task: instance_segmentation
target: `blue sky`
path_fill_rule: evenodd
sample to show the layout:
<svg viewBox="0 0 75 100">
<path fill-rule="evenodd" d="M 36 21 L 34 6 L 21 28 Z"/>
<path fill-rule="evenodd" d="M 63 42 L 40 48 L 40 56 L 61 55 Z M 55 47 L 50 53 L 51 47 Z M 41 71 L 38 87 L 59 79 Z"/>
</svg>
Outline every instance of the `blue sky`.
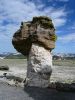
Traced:
<svg viewBox="0 0 75 100">
<path fill-rule="evenodd" d="M 44 15 L 49 17 L 52 18 L 54 24 L 56 29 L 56 33 L 58 37 L 58 39 L 56 43 L 56 47 L 53 51 L 53 52 L 60 53 L 75 53 L 75 7 L 74 3 L 75 5 L 75 0 L 0 0 L 0 53 L 5 52 L 16 52 L 16 51 L 13 47 L 11 42 L 12 38 L 13 35 L 16 30 L 19 29 L 21 21 L 25 21 L 32 20 L 33 17 L 36 16 L 40 16 Z"/>
</svg>

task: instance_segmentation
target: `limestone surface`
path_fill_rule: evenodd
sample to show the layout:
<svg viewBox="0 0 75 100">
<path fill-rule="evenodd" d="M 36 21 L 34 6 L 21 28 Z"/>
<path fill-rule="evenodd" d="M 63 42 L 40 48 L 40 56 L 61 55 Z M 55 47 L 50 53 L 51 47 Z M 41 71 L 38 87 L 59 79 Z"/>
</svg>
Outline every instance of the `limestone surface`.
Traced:
<svg viewBox="0 0 75 100">
<path fill-rule="evenodd" d="M 43 47 L 36 44 L 32 44 L 32 45 L 29 55 L 28 59 L 27 74 L 28 82 L 28 86 L 34 86 L 43 87 L 47 87 L 49 85 L 50 81 L 50 76 L 52 72 L 52 67 L 51 69 L 52 65 L 52 56 L 49 50 L 47 50 Z"/>
</svg>

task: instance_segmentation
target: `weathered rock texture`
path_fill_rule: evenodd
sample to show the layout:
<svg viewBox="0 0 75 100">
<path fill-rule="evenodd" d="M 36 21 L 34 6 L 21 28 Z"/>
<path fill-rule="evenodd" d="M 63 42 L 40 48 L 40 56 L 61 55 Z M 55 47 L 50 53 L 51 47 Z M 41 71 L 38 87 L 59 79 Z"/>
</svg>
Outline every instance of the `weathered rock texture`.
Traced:
<svg viewBox="0 0 75 100">
<path fill-rule="evenodd" d="M 14 34 L 12 42 L 14 47 L 15 49 L 16 47 L 16 50 L 20 52 L 24 55 L 27 55 L 28 57 L 30 50 L 30 49 L 32 45 L 32 43 L 34 43 L 38 44 L 42 46 L 46 49 L 51 50 L 55 47 L 55 42 L 56 38 L 54 24 L 53 26 L 52 20 L 47 17 L 34 17 L 32 21 L 30 22 L 22 22 L 21 25 L 20 29 Z"/>
<path fill-rule="evenodd" d="M 47 17 L 34 17 L 32 21 L 30 22 L 22 22 L 21 25 L 20 29 L 14 34 L 12 42 L 17 51 L 21 52 L 23 55 L 27 55 L 28 60 L 27 77 L 28 81 L 28 85 L 32 86 L 47 87 L 49 84 L 50 80 L 50 76 L 52 71 L 51 66 L 52 68 L 52 57 L 50 52 L 55 46 L 55 42 L 56 38 L 54 24 L 53 26 L 52 20 Z"/>
<path fill-rule="evenodd" d="M 51 66 L 52 68 L 52 56 L 49 50 L 47 50 L 41 46 L 34 44 L 32 44 L 31 50 L 29 55 L 28 62 L 27 73 L 27 77 L 29 80 L 30 87 L 31 85 L 32 87 L 34 82 L 34 86 L 44 87 L 48 87 L 50 81 L 50 77 L 52 70 Z"/>
</svg>

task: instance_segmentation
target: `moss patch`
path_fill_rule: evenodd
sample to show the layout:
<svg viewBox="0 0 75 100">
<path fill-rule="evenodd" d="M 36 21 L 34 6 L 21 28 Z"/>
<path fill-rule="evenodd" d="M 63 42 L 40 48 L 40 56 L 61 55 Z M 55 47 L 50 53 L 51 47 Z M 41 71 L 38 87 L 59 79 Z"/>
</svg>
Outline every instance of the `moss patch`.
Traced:
<svg viewBox="0 0 75 100">
<path fill-rule="evenodd" d="M 49 34 L 50 36 L 50 40 L 54 41 L 54 43 L 57 39 L 57 38 L 56 34 Z"/>
<path fill-rule="evenodd" d="M 38 24 L 42 25 L 40 26 L 46 29 L 53 28 L 54 28 L 54 26 L 51 19 L 45 16 L 42 16 L 38 17 L 33 17 L 32 24 L 40 25 Z"/>
</svg>

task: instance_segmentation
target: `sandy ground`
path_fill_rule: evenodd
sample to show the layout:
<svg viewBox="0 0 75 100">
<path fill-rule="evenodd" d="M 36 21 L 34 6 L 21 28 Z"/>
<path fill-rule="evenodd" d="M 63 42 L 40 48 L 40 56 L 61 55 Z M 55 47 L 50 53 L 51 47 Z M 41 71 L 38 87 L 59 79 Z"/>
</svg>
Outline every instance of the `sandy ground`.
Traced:
<svg viewBox="0 0 75 100">
<path fill-rule="evenodd" d="M 13 84 L 15 84 L 14 81 L 9 79 L 9 80 L 4 77 L 3 76 L 4 73 L 7 73 L 7 76 L 12 76 L 19 77 L 25 79 L 27 70 L 26 71 L 27 67 L 27 61 L 24 59 L 20 60 L 22 59 L 0 59 L 0 66 L 3 65 L 3 66 L 6 65 L 10 68 L 9 69 L 8 71 L 1 71 L 0 69 L 0 81 L 5 82 L 6 82 L 12 85 Z M 2 77 L 3 77 L 3 78 L 2 79 Z"/>
<path fill-rule="evenodd" d="M 29 87 L 24 87 L 26 88 L 18 86 L 17 87 L 12 85 L 14 83 L 11 81 L 8 82 L 10 82 L 9 86 L 7 82 L 4 81 L 8 81 L 4 78 L 4 79 L 0 78 L 0 100 L 75 100 L 75 93 L 69 92 L 63 92 L 50 89 L 45 88 Z M 69 83 L 73 81 L 75 81 L 75 67 L 63 66 L 53 66 L 53 72 L 51 77 L 50 80 L 55 82 L 56 81 L 69 82 Z M 11 70 L 7 71 L 7 72 L 9 74 L 13 74 L 13 75 L 25 78 L 26 76 L 26 67 L 27 65 L 25 60 L 20 60 L 22 61 L 18 60 L 1 60 L 0 63 L 0 65 L 8 65 L 10 69 Z M 2 76 L 4 72 L 6 72 L 6 71 L 1 71 L 0 72 L 0 76 Z"/>
<path fill-rule="evenodd" d="M 4 75 L 3 74 L 3 73 L 7 73 L 8 75 L 12 75 L 20 77 L 24 79 L 25 79 L 27 70 L 27 60 L 23 59 L 5 59 L 1 60 L 0 58 L 0 65 L 5 65 L 9 66 L 9 71 L 0 71 L 0 76 Z M 75 66 L 53 66 L 52 69 L 52 74 L 50 78 L 50 82 L 58 82 L 65 83 L 69 83 L 69 84 L 73 82 L 75 83 Z M 0 78 L 1 81 L 5 81 L 10 83 L 11 84 L 15 83 L 11 80 L 12 81 L 8 80 L 7 80 L 4 78 Z"/>
<path fill-rule="evenodd" d="M 53 66 L 52 70 L 52 74 L 50 80 L 52 82 L 58 82 L 65 83 L 69 83 L 69 84 L 73 82 L 75 83 L 75 66 L 70 67 L 72 66 Z"/>
</svg>

